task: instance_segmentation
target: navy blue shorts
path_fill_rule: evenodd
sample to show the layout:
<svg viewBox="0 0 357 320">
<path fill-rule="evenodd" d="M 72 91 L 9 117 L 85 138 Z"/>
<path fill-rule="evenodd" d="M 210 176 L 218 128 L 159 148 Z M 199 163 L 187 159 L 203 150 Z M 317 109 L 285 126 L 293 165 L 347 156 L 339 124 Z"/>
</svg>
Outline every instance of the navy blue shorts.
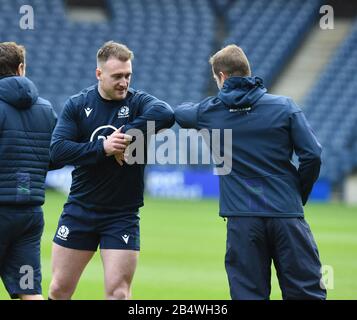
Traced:
<svg viewBox="0 0 357 320">
<path fill-rule="evenodd" d="M 74 249 L 92 251 L 96 251 L 99 245 L 101 249 L 110 249 L 131 250 L 140 251 L 140 235 L 139 222 L 140 218 L 138 212 L 112 213 L 99 212 L 87 209 L 75 204 L 65 204 L 64 209 L 60 217 L 56 233 L 53 240 L 57 244 L 64 247 Z"/>
<path fill-rule="evenodd" d="M 271 287 L 271 263 L 274 263 L 283 299 L 305 300 L 310 299 L 326 299 L 326 290 L 321 280 L 321 265 L 317 247 L 309 226 L 303 218 L 271 218 L 249 217 L 229 217 L 227 225 L 227 249 L 225 262 L 232 299 L 243 300 L 254 300 L 269 299 Z"/>
<path fill-rule="evenodd" d="M 43 214 L 40 207 L 32 208 L 17 209 L 0 207 L 0 276 L 11 298 L 16 299 L 20 294 L 29 295 L 42 294 L 41 282 L 40 243 L 44 225 Z"/>
</svg>

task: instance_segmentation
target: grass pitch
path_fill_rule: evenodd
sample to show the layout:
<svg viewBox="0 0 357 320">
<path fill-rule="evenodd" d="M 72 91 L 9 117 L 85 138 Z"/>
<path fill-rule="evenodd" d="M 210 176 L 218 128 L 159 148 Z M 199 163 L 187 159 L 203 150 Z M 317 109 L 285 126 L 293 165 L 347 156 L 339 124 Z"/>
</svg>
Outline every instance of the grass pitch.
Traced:
<svg viewBox="0 0 357 320">
<path fill-rule="evenodd" d="M 145 207 L 141 209 L 141 254 L 133 285 L 133 299 L 229 299 L 229 290 L 224 265 L 226 223 L 218 215 L 218 203 L 214 200 L 197 201 L 152 199 L 147 197 L 145 201 Z M 357 299 L 357 208 L 336 204 L 312 204 L 306 207 L 305 214 L 319 248 L 322 264 L 327 266 L 329 274 L 333 271 L 333 278 L 329 278 L 328 287 L 328 299 Z M 46 298 L 51 276 L 51 248 L 52 240 L 63 205 L 66 199 L 64 195 L 48 190 L 44 207 L 46 223 L 42 241 L 43 294 Z M 103 270 L 98 252 L 87 267 L 72 299 L 104 299 Z M 272 281 L 272 299 L 282 299 L 278 284 L 274 274 Z M 0 299 L 9 299 L 1 282 L 0 284 Z"/>
</svg>

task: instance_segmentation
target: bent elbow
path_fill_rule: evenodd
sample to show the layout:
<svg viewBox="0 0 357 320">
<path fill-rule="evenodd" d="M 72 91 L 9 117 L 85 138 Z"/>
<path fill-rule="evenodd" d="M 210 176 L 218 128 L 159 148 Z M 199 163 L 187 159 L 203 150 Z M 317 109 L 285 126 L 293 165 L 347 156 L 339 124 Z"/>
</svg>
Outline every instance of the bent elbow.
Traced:
<svg viewBox="0 0 357 320">
<path fill-rule="evenodd" d="M 50 148 L 50 159 L 52 163 L 60 163 L 61 159 L 59 150 L 60 146 L 59 147 L 60 142 L 54 142 L 56 143 L 51 143 Z"/>
<path fill-rule="evenodd" d="M 322 159 L 321 154 L 321 150 L 320 150 L 316 152 L 314 152 L 311 156 L 311 161 L 317 164 L 321 164 Z"/>
<path fill-rule="evenodd" d="M 163 113 L 163 118 L 165 122 L 165 127 L 168 128 L 172 127 L 173 126 L 175 122 L 175 118 L 174 111 L 170 108 L 165 108 L 165 111 Z"/>
<path fill-rule="evenodd" d="M 174 114 L 175 122 L 177 122 L 179 126 L 181 126 L 183 129 L 185 126 L 185 120 L 183 116 L 182 111 L 178 108 L 176 108 Z"/>
<path fill-rule="evenodd" d="M 175 123 L 175 118 L 174 113 L 172 110 L 168 113 L 167 117 L 168 125 L 168 127 L 172 127 Z"/>
</svg>

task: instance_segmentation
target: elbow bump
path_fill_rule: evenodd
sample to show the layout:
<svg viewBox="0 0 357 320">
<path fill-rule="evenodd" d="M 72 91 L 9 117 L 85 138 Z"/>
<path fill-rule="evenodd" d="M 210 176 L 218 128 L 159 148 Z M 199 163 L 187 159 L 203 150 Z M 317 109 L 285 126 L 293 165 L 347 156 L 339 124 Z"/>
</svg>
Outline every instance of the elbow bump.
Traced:
<svg viewBox="0 0 357 320">
<path fill-rule="evenodd" d="M 173 113 L 171 113 L 169 118 L 169 122 L 170 126 L 173 126 L 175 123 L 175 117 Z"/>
<path fill-rule="evenodd" d="M 170 125 L 171 127 L 175 122 L 175 116 L 173 110 L 172 110 L 168 108 L 165 111 L 165 117 L 167 120 L 167 121 Z"/>
</svg>

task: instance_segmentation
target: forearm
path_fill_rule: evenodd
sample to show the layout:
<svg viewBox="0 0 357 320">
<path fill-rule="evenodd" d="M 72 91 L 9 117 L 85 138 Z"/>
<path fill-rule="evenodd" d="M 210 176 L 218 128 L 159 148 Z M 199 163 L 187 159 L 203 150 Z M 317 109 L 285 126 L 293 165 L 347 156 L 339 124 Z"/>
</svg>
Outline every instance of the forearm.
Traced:
<svg viewBox="0 0 357 320">
<path fill-rule="evenodd" d="M 145 113 L 139 116 L 129 123 L 124 127 L 123 132 L 126 132 L 131 129 L 136 129 L 140 130 L 144 134 L 148 133 L 148 129 L 150 134 L 156 133 L 162 129 L 170 128 L 174 123 L 174 114 L 171 108 L 167 105 L 154 105 L 145 112 Z M 148 125 L 149 121 L 153 125 L 151 126 Z"/>
<path fill-rule="evenodd" d="M 298 171 L 300 182 L 302 201 L 304 205 L 305 205 L 313 188 L 314 183 L 315 183 L 319 176 L 321 164 L 321 162 L 320 158 L 314 158 L 316 159 L 307 160 L 300 164 Z"/>
<path fill-rule="evenodd" d="M 50 148 L 51 162 L 62 165 L 88 165 L 95 164 L 105 158 L 105 154 L 103 146 L 103 140 L 100 139 L 94 142 L 80 143 L 75 142 L 68 140 L 59 140 L 52 143 Z"/>
<path fill-rule="evenodd" d="M 183 103 L 175 108 L 175 119 L 178 124 L 183 128 L 192 128 L 197 129 L 198 127 L 198 104 L 190 103 Z"/>
<path fill-rule="evenodd" d="M 318 178 L 321 164 L 321 155 L 322 149 L 304 115 L 302 112 L 296 112 L 291 115 L 291 134 L 293 141 L 295 153 L 296 153 L 299 159 L 299 167 L 298 172 L 300 180 L 301 194 L 303 204 L 306 204 L 314 184 Z"/>
</svg>

